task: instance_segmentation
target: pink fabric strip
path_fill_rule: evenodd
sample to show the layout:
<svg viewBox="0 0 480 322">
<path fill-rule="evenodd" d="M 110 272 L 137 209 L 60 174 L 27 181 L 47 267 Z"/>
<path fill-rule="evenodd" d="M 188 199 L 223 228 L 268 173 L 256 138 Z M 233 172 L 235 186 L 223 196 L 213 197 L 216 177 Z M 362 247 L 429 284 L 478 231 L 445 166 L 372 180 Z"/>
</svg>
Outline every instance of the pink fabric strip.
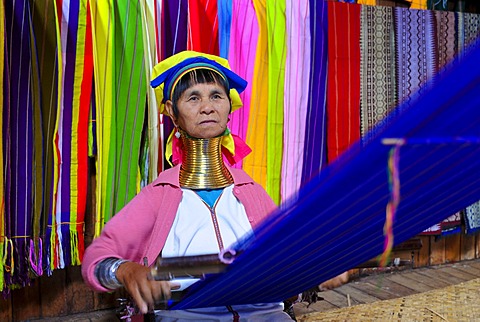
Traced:
<svg viewBox="0 0 480 322">
<path fill-rule="evenodd" d="M 232 11 L 232 19 L 230 39 L 229 60 L 231 69 L 248 81 L 248 85 L 245 90 L 240 96 L 244 106 L 230 115 L 230 120 L 229 127 L 232 133 L 237 135 L 244 141 L 246 141 L 247 132 L 250 109 L 250 105 L 252 89 L 252 82 L 254 69 L 256 49 L 259 31 L 258 23 L 255 12 L 254 6 L 252 0 L 233 0 Z M 237 168 L 242 168 L 242 162 L 238 162 L 235 166 Z"/>
<path fill-rule="evenodd" d="M 287 36 L 287 50 L 285 77 L 284 124 L 284 145 L 282 167 L 281 195 L 283 200 L 288 198 L 297 191 L 300 186 L 302 173 L 306 117 L 308 105 L 309 76 L 310 64 L 310 25 L 309 0 L 298 0 L 298 3 L 293 4 L 289 1 L 286 2 L 286 20 L 288 33 Z"/>
</svg>

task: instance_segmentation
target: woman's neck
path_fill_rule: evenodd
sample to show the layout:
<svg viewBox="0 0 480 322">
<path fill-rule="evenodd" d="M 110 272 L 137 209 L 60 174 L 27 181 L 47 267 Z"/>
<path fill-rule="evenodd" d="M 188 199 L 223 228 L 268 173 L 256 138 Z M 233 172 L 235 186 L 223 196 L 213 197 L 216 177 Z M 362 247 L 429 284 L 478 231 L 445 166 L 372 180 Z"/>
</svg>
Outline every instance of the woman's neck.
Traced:
<svg viewBox="0 0 480 322">
<path fill-rule="evenodd" d="M 183 146 L 183 156 L 179 179 L 181 187 L 193 189 L 211 189 L 222 188 L 233 184 L 233 179 L 230 173 L 225 166 L 221 152 L 221 144 L 222 136 L 209 139 L 199 139 L 189 137 L 185 132 L 181 131 L 181 139 Z"/>
</svg>

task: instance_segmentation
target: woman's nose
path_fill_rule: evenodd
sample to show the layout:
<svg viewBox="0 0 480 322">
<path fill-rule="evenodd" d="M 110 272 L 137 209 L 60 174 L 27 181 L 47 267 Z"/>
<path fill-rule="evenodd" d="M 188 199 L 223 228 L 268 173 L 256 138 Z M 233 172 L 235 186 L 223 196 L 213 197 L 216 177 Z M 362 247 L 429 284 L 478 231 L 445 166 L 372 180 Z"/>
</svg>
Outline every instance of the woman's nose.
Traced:
<svg viewBox="0 0 480 322">
<path fill-rule="evenodd" d="M 209 114 L 213 112 L 214 112 L 214 107 L 211 101 L 205 100 L 207 101 L 203 101 L 201 105 L 201 113 Z"/>
</svg>

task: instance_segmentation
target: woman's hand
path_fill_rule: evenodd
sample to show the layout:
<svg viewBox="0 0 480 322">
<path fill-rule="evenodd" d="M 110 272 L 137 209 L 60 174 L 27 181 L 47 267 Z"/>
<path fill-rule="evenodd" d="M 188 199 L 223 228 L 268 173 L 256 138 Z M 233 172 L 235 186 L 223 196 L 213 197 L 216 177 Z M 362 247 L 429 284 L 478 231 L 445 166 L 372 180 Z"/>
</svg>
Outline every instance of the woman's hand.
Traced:
<svg viewBox="0 0 480 322">
<path fill-rule="evenodd" d="M 134 262 L 125 262 L 118 267 L 116 274 L 117 279 L 123 284 L 129 294 L 130 294 L 142 313 L 144 314 L 154 307 L 154 304 L 164 300 L 170 299 L 171 295 L 171 290 L 178 289 L 180 285 L 171 283 L 167 281 L 156 281 L 151 278 L 150 272 L 150 268 L 146 267 Z"/>
</svg>

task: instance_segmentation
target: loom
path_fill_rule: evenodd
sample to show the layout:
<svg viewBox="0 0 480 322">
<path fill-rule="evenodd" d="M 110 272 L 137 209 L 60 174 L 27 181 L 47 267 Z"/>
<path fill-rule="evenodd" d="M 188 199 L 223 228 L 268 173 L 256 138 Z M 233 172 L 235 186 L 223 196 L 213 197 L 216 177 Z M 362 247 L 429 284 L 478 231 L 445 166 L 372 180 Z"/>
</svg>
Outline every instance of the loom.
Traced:
<svg viewBox="0 0 480 322">
<path fill-rule="evenodd" d="M 233 247 L 242 254 L 222 273 L 210 275 L 191 286 L 183 299 L 170 308 L 177 309 L 280 301 L 315 286 L 384 252 L 386 239 L 384 232 L 387 205 L 395 198 L 391 188 L 391 172 L 387 167 L 393 148 L 397 154 L 396 169 L 399 182 L 399 195 L 392 220 L 393 246 L 403 242 L 480 199 L 480 66 L 478 62 L 480 47 L 477 42 L 464 57 L 453 62 L 440 74 L 430 81 L 422 92 L 399 105 L 384 124 L 372 131 L 375 135 L 368 137 L 368 141 L 359 141 L 299 190 L 297 195 L 283 204 L 249 235 Z"/>
</svg>

